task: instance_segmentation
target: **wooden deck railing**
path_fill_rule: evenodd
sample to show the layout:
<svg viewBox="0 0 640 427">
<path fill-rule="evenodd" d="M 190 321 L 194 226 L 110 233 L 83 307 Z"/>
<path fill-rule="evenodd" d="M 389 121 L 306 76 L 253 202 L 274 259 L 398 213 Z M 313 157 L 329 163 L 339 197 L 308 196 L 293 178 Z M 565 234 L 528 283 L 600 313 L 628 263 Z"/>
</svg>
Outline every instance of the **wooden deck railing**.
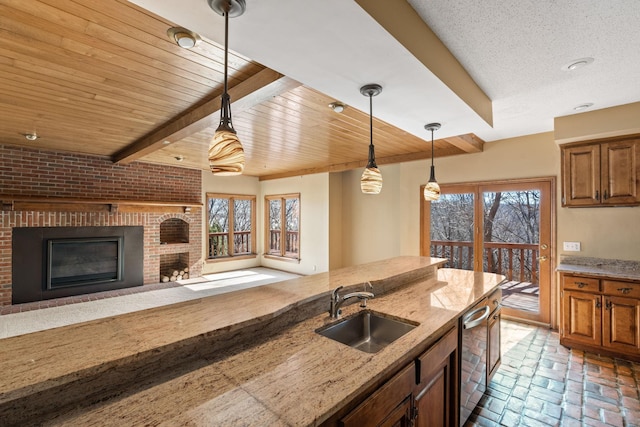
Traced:
<svg viewBox="0 0 640 427">
<path fill-rule="evenodd" d="M 483 244 L 484 250 L 483 271 L 505 275 L 509 281 L 514 281 L 537 283 L 538 279 L 539 244 L 527 244 L 492 242 L 487 242 Z M 473 270 L 474 263 L 473 242 L 465 241 L 431 241 L 431 256 L 450 259 L 447 266 L 454 268 Z"/>
<path fill-rule="evenodd" d="M 299 232 L 295 231 L 287 231 L 285 234 L 285 255 L 295 255 L 299 253 Z M 270 245 L 267 253 L 281 254 L 281 230 L 270 230 Z"/>
<path fill-rule="evenodd" d="M 229 232 L 218 232 L 216 233 L 209 233 L 209 258 L 224 257 L 230 255 L 229 250 Z M 253 248 L 251 246 L 251 231 L 233 232 L 233 255 L 249 254 L 252 253 Z"/>
</svg>

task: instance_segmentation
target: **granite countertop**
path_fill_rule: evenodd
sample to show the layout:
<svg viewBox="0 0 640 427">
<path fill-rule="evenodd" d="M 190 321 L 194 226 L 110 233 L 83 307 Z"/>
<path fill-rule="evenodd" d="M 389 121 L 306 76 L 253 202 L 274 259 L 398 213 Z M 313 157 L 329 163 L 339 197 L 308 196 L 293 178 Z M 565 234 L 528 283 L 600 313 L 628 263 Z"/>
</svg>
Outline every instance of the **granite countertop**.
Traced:
<svg viewBox="0 0 640 427">
<path fill-rule="evenodd" d="M 389 260 L 301 278 L 177 305 L 1 340 L 0 365 L 3 375 L 0 381 L 0 403 L 14 404 L 24 398 L 52 389 L 62 394 L 78 386 L 78 376 L 94 377 L 113 369 L 124 374 L 146 350 L 153 352 L 194 336 L 208 337 L 212 330 L 234 334 L 242 323 L 254 328 L 254 338 L 193 358 L 170 369 L 154 371 L 110 398 L 90 406 L 54 414 L 43 425 L 228 425 L 285 426 L 318 425 L 367 388 L 371 387 L 401 367 L 400 363 L 419 345 L 432 341 L 455 324 L 459 315 L 468 307 L 493 290 L 504 277 L 498 275 L 447 269 L 436 270 L 443 260 L 423 257 L 400 257 Z M 418 322 L 419 326 L 379 352 L 368 354 L 316 334 L 315 329 L 333 321 L 325 312 L 292 323 L 276 333 L 261 334 L 269 320 L 286 315 L 292 306 L 311 307 L 317 301 L 328 304 L 330 292 L 338 285 L 359 285 L 369 279 L 382 294 L 369 301 L 369 309 Z M 344 317 L 359 310 L 358 303 L 344 307 Z M 387 293 L 394 282 L 412 283 Z M 53 357 L 63 366 L 51 365 Z M 233 336 L 224 335 L 233 344 Z"/>
<path fill-rule="evenodd" d="M 586 257 L 566 256 L 561 259 L 561 261 L 557 268 L 559 272 L 579 274 L 617 279 L 636 280 L 640 280 L 640 261 L 634 261 Z"/>
</svg>

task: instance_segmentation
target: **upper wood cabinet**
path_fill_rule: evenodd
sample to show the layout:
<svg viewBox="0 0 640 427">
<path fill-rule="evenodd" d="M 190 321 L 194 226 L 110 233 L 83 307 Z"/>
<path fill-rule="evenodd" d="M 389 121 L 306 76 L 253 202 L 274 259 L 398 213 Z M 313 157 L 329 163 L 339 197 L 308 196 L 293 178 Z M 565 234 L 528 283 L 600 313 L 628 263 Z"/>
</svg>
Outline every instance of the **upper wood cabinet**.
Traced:
<svg viewBox="0 0 640 427">
<path fill-rule="evenodd" d="M 635 135 L 631 137 L 593 141 L 587 143 L 569 144 L 561 148 L 562 164 L 562 205 L 569 207 L 640 205 L 640 135 Z"/>
</svg>

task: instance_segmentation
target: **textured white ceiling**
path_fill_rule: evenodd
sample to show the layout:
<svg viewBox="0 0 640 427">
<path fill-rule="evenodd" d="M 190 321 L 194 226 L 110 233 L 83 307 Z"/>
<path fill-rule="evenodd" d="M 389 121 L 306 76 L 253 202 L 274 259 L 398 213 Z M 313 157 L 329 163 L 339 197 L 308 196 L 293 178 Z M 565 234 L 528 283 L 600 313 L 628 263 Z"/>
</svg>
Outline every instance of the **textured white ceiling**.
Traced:
<svg viewBox="0 0 640 427">
<path fill-rule="evenodd" d="M 485 134 L 488 140 L 518 135 L 553 130 L 553 117 L 575 114 L 574 107 L 586 103 L 594 103 L 592 110 L 640 101 L 640 1 L 636 0 L 487 0 L 407 0 L 461 63 L 477 83 L 493 101 L 495 129 Z M 560 69 L 573 60 L 590 56 L 595 59 L 591 65 L 570 72 Z"/>
<path fill-rule="evenodd" d="M 374 115 L 417 136 L 428 139 L 424 124 L 435 121 L 444 123 L 437 137 L 474 133 L 487 141 L 553 130 L 553 118 L 574 113 L 573 107 L 588 102 L 596 109 L 640 101 L 640 0 L 407 0 L 435 32 L 493 102 L 493 129 L 454 94 L 361 8 L 352 0 L 247 0 L 247 12 L 230 22 L 230 49 L 246 56 L 358 109 L 368 111 L 368 100 L 358 92 L 363 83 L 380 83 L 384 91 L 374 101 Z M 210 10 L 206 0 L 130 0 L 149 10 L 217 42 L 223 41 L 223 19 Z M 596 60 L 589 66 L 570 72 L 560 70 L 563 65 L 581 57 L 592 57 Z"/>
</svg>

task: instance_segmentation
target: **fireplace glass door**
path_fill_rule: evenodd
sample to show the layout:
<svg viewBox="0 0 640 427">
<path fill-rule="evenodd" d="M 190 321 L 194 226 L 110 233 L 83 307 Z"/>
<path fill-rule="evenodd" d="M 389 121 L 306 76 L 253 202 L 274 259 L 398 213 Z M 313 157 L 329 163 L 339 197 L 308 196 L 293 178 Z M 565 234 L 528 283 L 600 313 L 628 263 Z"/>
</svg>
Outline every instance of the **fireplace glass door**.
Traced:
<svg viewBox="0 0 640 427">
<path fill-rule="evenodd" d="M 117 281 L 122 280 L 123 263 L 122 248 L 122 237 L 106 237 L 102 238 L 78 239 L 52 239 L 47 242 L 47 276 L 46 289 L 54 289 Z"/>
</svg>

